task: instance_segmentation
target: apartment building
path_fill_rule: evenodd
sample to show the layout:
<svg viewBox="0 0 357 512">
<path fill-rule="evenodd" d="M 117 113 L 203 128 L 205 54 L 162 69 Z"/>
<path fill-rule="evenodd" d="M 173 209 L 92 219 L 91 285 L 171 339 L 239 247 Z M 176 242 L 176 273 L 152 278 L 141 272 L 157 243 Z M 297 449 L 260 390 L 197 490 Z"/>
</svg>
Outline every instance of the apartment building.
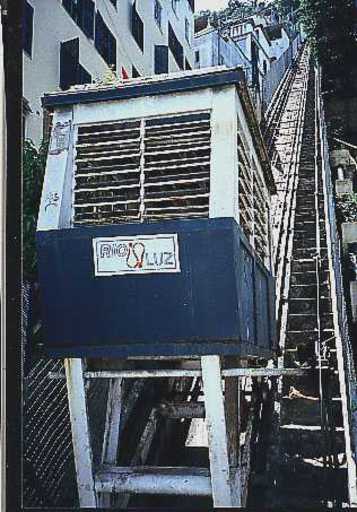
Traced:
<svg viewBox="0 0 357 512">
<path fill-rule="evenodd" d="M 24 82 L 23 101 L 23 135 L 38 145 L 41 141 L 46 120 L 41 107 L 41 98 L 44 92 L 67 89 L 72 85 L 89 83 L 103 78 L 111 68 L 124 79 L 130 77 L 145 76 L 193 68 L 194 63 L 193 40 L 194 21 L 194 0 L 25 0 L 25 11 L 23 49 Z"/>
</svg>

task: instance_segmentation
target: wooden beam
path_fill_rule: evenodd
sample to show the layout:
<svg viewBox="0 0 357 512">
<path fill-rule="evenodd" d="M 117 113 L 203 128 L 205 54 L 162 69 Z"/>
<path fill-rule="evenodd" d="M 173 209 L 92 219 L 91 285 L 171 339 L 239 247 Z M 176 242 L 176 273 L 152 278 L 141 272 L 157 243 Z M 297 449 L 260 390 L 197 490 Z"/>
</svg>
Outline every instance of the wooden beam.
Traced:
<svg viewBox="0 0 357 512">
<path fill-rule="evenodd" d="M 137 494 L 154 494 L 196 496 L 211 496 L 211 484 L 209 475 L 209 471 L 205 468 L 179 467 L 157 467 L 153 466 L 123 467 L 104 466 L 96 473 L 96 491 L 101 492 Z"/>
<path fill-rule="evenodd" d="M 219 356 L 202 356 L 201 360 L 203 387 L 206 412 L 206 421 L 208 440 L 212 494 L 214 507 L 231 507 L 240 505 L 240 489 L 233 489 L 230 469 L 229 458 L 228 438 L 222 384 L 222 378 L 221 365 Z"/>
<path fill-rule="evenodd" d="M 117 379 L 111 379 L 109 383 L 108 391 L 106 417 L 102 451 L 102 464 L 116 464 L 117 460 L 117 455 L 119 444 L 120 427 L 122 407 L 122 387 L 123 379 L 119 378 Z M 99 496 L 100 505 L 103 507 L 111 507 L 111 495 L 107 493 L 104 493 Z"/>
<path fill-rule="evenodd" d="M 69 407 L 74 455 L 80 508 L 96 508 L 97 504 L 97 498 L 95 490 L 92 455 L 87 411 L 85 385 L 83 375 L 83 363 L 81 359 L 65 359 L 64 361 L 67 383 Z"/>
<path fill-rule="evenodd" d="M 93 371 L 88 371 L 84 373 L 84 378 L 88 379 L 101 378 L 105 379 L 118 378 L 131 378 L 135 379 L 142 378 L 164 378 L 187 377 L 193 378 L 202 376 L 201 370 L 177 369 L 147 369 L 145 370 L 115 370 Z M 259 377 L 299 376 L 303 376 L 311 372 L 311 368 L 230 368 L 222 370 L 222 377 L 250 377 L 254 378 Z M 49 372 L 48 376 L 52 379 L 58 379 L 65 378 L 64 375 L 58 372 Z"/>
</svg>

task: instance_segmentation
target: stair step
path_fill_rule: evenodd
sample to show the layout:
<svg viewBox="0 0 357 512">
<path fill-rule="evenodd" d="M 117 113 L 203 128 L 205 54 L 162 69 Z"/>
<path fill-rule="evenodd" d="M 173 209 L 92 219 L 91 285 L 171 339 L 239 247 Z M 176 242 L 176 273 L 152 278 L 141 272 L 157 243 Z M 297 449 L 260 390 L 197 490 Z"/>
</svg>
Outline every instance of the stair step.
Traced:
<svg viewBox="0 0 357 512">
<path fill-rule="evenodd" d="M 310 258 L 316 254 L 316 247 L 305 248 L 301 248 L 293 246 L 293 257 L 294 259 L 307 258 L 311 257 Z M 322 247 L 320 251 L 320 254 L 321 258 L 325 258 L 327 255 L 327 251 L 326 247 Z"/>
<path fill-rule="evenodd" d="M 347 501 L 348 494 L 347 487 L 347 479 L 348 477 L 346 468 L 324 468 L 309 459 L 294 459 L 281 465 L 279 473 L 278 485 L 282 492 L 282 498 L 286 504 L 285 495 L 290 502 L 290 498 L 296 498 L 298 503 L 291 502 L 292 506 L 289 510 L 294 509 L 301 510 L 302 503 L 308 499 L 310 503 L 308 510 L 315 510 L 315 505 L 312 500 L 316 500 L 315 503 L 321 500 L 332 501 L 337 498 Z"/>
<path fill-rule="evenodd" d="M 318 370 L 314 372 L 309 372 L 308 376 L 303 376 L 291 375 L 283 377 L 283 395 L 287 396 L 289 392 L 291 386 L 295 387 L 298 391 L 305 395 L 312 396 L 319 396 L 319 375 Z M 329 379 L 330 387 L 330 392 L 333 397 L 337 399 L 340 395 L 340 391 L 339 380 L 338 375 L 330 375 Z"/>
<path fill-rule="evenodd" d="M 317 319 L 315 314 L 301 313 L 288 313 L 288 323 L 287 325 L 288 331 L 301 330 L 312 330 L 317 328 Z M 320 314 L 320 321 L 321 329 L 333 329 L 333 315 L 328 313 Z"/>
<path fill-rule="evenodd" d="M 289 298 L 316 298 L 317 289 L 315 284 L 294 284 L 290 286 L 289 294 Z M 320 298 L 330 298 L 330 292 L 329 287 L 326 283 L 320 285 L 319 288 Z"/>
<path fill-rule="evenodd" d="M 325 445 L 325 441 L 323 433 L 320 426 L 314 426 L 298 425 L 282 425 L 280 428 L 280 435 L 284 452 L 291 456 L 296 455 L 305 458 L 318 458 L 329 454 L 328 449 Z M 334 437 L 337 453 L 343 453 L 345 449 L 344 433 L 342 428 L 338 427 Z"/>
<path fill-rule="evenodd" d="M 289 301 L 289 314 L 301 314 L 303 313 L 316 314 L 317 308 L 317 300 L 313 298 L 290 298 Z M 319 300 L 320 313 L 330 313 L 331 315 L 332 309 L 331 300 L 328 298 L 324 298 Z"/>
<path fill-rule="evenodd" d="M 308 342 L 313 344 L 317 339 L 317 331 L 314 329 L 311 330 L 303 329 L 301 330 L 288 330 L 286 334 L 286 343 L 295 344 L 295 345 L 304 344 Z M 325 341 L 333 338 L 334 334 L 334 329 L 326 329 L 321 331 L 321 341 Z"/>
<path fill-rule="evenodd" d="M 291 265 L 291 272 L 293 273 L 298 272 L 302 272 L 303 273 L 311 271 L 315 271 L 315 261 L 312 257 L 311 259 L 296 259 L 292 260 Z M 321 267 L 324 271 L 328 269 L 328 262 L 327 260 L 323 260 L 322 262 L 321 260 Z"/>
<path fill-rule="evenodd" d="M 281 411 L 281 420 L 283 424 L 298 424 L 307 426 L 320 425 L 321 420 L 320 415 L 320 400 L 313 400 L 301 398 L 295 398 L 291 399 L 286 396 L 282 398 Z M 333 420 L 336 426 L 341 427 L 343 426 L 341 401 L 338 399 L 330 400 L 331 406 L 331 412 Z M 318 394 L 312 396 L 318 398 Z"/>
<path fill-rule="evenodd" d="M 301 272 L 292 272 L 291 277 L 291 284 L 296 285 L 311 285 L 316 283 L 317 279 L 316 273 L 315 269 L 307 271 Z M 319 273 L 319 280 L 320 284 L 324 283 L 327 284 L 328 282 L 329 275 L 328 271 L 323 271 Z"/>
</svg>

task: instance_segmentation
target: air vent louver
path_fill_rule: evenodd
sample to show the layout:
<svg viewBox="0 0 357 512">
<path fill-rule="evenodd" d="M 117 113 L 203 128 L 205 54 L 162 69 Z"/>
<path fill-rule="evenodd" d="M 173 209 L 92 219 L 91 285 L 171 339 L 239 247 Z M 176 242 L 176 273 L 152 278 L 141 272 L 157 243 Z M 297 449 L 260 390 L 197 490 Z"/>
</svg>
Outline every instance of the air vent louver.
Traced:
<svg viewBox="0 0 357 512">
<path fill-rule="evenodd" d="M 128 122 L 104 123 L 83 126 L 79 127 L 76 149 L 74 200 L 74 224 L 104 224 L 191 217 L 208 217 L 211 139 L 210 120 L 210 113 L 198 113 Z"/>
</svg>

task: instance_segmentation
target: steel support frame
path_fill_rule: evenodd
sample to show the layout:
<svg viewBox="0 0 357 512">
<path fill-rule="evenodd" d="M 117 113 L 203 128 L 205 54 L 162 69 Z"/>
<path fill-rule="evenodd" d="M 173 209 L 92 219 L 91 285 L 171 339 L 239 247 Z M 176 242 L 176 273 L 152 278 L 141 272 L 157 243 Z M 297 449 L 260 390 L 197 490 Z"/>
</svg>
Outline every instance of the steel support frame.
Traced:
<svg viewBox="0 0 357 512">
<path fill-rule="evenodd" d="M 197 372 L 202 377 L 209 452 L 210 468 L 208 475 L 209 485 L 205 480 L 202 468 L 187 468 L 186 476 L 181 468 L 171 468 L 172 474 L 165 475 L 166 468 L 156 468 L 156 471 L 140 474 L 140 467 L 134 471 L 136 483 L 128 481 L 134 467 L 142 458 L 134 457 L 131 468 L 116 468 L 117 456 L 120 437 L 120 423 L 122 408 L 122 385 L 125 372 L 103 372 L 106 378 L 110 378 L 102 453 L 103 470 L 94 475 L 86 397 L 85 380 L 86 373 L 83 359 L 66 359 L 64 363 L 67 382 L 70 414 L 80 508 L 110 507 L 114 505 L 114 495 L 124 497 L 133 493 L 148 492 L 148 483 L 153 482 L 153 493 L 175 494 L 173 489 L 170 493 L 172 478 L 176 481 L 178 495 L 183 489 L 195 496 L 195 485 L 186 482 L 190 475 L 199 482 L 198 494 L 207 495 L 207 488 L 211 489 L 214 507 L 242 507 L 239 442 L 240 426 L 240 376 L 254 376 L 254 369 L 242 368 L 222 369 L 220 355 L 201 356 L 201 369 Z M 147 370 L 146 377 L 172 377 L 170 370 L 164 375 L 153 370 Z M 257 369 L 257 376 L 269 374 L 272 369 Z M 106 468 L 111 472 L 113 485 L 108 478 Z M 187 370 L 181 370 L 179 377 L 185 377 Z M 157 429 L 157 422 L 152 426 L 150 422 L 150 431 Z M 128 499 L 124 499 L 125 506 Z"/>
</svg>

